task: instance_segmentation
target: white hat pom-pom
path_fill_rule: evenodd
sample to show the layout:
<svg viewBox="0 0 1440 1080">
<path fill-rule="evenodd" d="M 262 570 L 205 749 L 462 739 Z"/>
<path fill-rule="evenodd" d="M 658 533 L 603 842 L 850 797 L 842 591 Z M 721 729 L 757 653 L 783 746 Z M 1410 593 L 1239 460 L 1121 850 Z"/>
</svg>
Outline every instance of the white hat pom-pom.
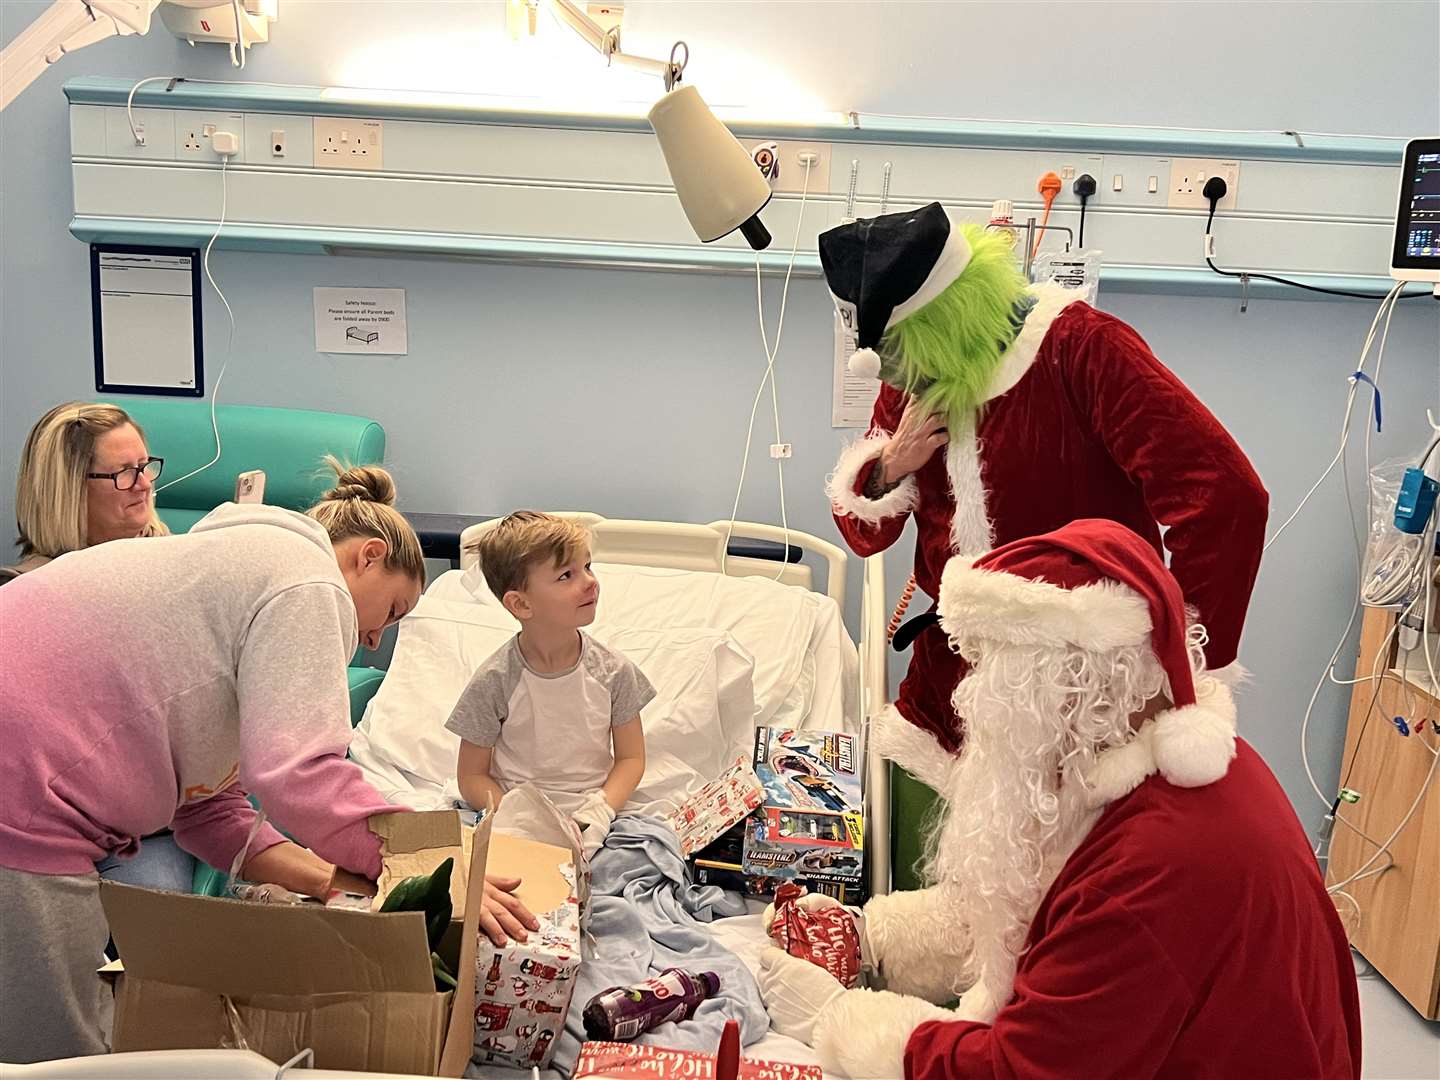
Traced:
<svg viewBox="0 0 1440 1080">
<path fill-rule="evenodd" d="M 847 366 L 850 373 L 859 378 L 876 379 L 880 376 L 881 364 L 880 358 L 874 349 L 864 348 L 855 352 L 849 359 Z"/>
</svg>

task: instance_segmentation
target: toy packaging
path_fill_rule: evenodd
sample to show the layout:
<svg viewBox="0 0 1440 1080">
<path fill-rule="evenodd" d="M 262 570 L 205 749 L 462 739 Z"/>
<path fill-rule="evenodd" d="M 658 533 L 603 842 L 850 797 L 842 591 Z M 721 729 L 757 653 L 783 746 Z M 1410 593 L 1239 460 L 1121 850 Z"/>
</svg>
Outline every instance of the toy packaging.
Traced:
<svg viewBox="0 0 1440 1080">
<path fill-rule="evenodd" d="M 682 856 L 687 858 L 711 843 L 761 805 L 763 801 L 763 788 L 747 757 L 741 757 L 721 776 L 703 787 L 697 795 L 667 817 L 667 822 L 679 836 Z"/>
<path fill-rule="evenodd" d="M 790 881 L 827 882 L 859 889 L 863 879 L 863 812 L 862 789 L 863 748 L 858 734 L 757 728 L 753 764 L 764 790 L 764 806 L 745 822 L 742 867 L 746 875 Z"/>
<path fill-rule="evenodd" d="M 608 1042 L 587 1042 L 582 1045 L 572 1076 L 573 1080 L 656 1080 L 660 1078 L 684 1078 L 688 1080 L 716 1080 L 716 1054 L 668 1049 L 653 1046 Z M 822 1070 L 817 1066 L 755 1060 L 743 1058 L 739 1062 L 738 1080 L 822 1080 Z"/>
</svg>

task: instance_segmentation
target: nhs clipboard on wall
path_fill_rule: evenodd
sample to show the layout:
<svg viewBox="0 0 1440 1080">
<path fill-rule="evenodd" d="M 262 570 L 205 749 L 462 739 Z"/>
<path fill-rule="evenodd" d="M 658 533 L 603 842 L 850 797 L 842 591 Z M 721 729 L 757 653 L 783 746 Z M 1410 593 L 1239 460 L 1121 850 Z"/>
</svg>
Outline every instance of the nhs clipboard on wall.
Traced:
<svg viewBox="0 0 1440 1080">
<path fill-rule="evenodd" d="M 105 244 L 91 244 L 91 280 L 96 392 L 199 397 L 204 394 L 201 300 L 201 261 L 199 249 Z"/>
</svg>

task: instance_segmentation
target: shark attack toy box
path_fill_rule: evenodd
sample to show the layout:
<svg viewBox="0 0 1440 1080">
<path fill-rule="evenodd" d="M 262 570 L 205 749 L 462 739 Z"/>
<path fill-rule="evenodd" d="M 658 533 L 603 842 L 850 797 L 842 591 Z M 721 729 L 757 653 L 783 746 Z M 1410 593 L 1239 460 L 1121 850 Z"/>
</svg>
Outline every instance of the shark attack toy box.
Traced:
<svg viewBox="0 0 1440 1080">
<path fill-rule="evenodd" d="M 863 880 L 863 744 L 858 734 L 789 730 L 764 727 L 757 729 L 752 763 L 764 789 L 764 805 L 744 822 L 743 870 L 752 877 L 832 883 L 860 890 Z"/>
</svg>

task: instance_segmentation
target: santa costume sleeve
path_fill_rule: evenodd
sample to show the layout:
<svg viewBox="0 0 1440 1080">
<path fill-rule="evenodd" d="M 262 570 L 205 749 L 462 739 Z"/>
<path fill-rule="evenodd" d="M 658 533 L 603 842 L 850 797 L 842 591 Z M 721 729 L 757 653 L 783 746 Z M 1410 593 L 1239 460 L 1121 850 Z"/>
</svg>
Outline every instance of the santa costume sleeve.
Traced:
<svg viewBox="0 0 1440 1080">
<path fill-rule="evenodd" d="M 884 448 L 890 441 L 903 413 L 904 397 L 889 385 L 882 385 L 873 410 L 870 428 L 865 437 L 844 448 L 826 486 L 836 523 L 848 545 L 860 556 L 867 557 L 884 550 L 894 543 L 902 533 L 906 518 L 918 503 L 918 485 L 914 475 L 904 477 L 896 487 L 877 499 L 866 497 L 864 490 Z"/>
<path fill-rule="evenodd" d="M 1210 636 L 1205 651 L 1208 669 L 1215 671 L 1234 662 L 1263 548 L 1269 497 L 1247 457 L 1222 425 L 1175 375 L 1163 366 L 1136 332 L 1116 319 L 1104 318 L 1072 346 L 1057 353 L 1076 405 L 1119 467 L 1134 481 L 1154 519 L 1167 529 L 1163 542 L 1170 552 L 1170 569 L 1189 604 L 1195 607 Z"/>
<path fill-rule="evenodd" d="M 904 1063 L 906 1080 L 966 1080 L 996 1077 L 1024 1077 L 1034 1080 L 1071 1078 L 1080 1070 L 1090 1080 L 1127 1080 L 1154 1075 L 1167 1058 L 1175 1038 L 1194 1005 L 1193 997 L 1163 948 L 1142 922 L 1102 890 L 1087 887 L 1075 891 L 1068 911 L 1055 913 L 1065 923 L 1065 931 L 1036 940 L 1015 982 L 1015 998 L 989 1024 L 963 1020 L 931 1021 L 917 1025 L 907 1043 Z"/>
</svg>

